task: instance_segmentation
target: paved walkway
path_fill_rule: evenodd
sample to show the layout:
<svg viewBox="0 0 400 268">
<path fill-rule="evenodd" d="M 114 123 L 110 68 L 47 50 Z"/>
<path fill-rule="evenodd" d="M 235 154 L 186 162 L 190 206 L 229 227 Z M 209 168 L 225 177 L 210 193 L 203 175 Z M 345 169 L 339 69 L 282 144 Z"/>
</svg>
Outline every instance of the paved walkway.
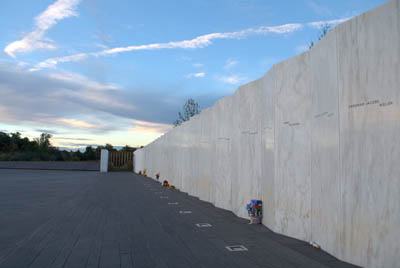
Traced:
<svg viewBox="0 0 400 268">
<path fill-rule="evenodd" d="M 110 173 L 66 171 L 6 170 L 0 170 L 0 268 L 49 267 L 102 267 L 106 268 L 121 267 L 208 267 L 278 267 L 355 267 L 348 264 L 340 262 L 331 256 L 300 241 L 275 234 L 263 226 L 248 225 L 246 220 L 238 218 L 228 211 L 216 208 L 209 204 L 180 192 L 162 188 L 159 184 L 145 177 L 128 173 Z M 231 245 L 244 245 L 249 251 L 231 252 L 225 248 Z M 195 223 L 210 223 L 212 227 L 198 228 Z M 192 211 L 185 215 L 179 211 Z"/>
<path fill-rule="evenodd" d="M 65 170 L 72 171 L 70 170 L 85 171 L 100 171 L 100 161 L 0 161 L 0 169 L 18 169 L 41 170 Z"/>
</svg>

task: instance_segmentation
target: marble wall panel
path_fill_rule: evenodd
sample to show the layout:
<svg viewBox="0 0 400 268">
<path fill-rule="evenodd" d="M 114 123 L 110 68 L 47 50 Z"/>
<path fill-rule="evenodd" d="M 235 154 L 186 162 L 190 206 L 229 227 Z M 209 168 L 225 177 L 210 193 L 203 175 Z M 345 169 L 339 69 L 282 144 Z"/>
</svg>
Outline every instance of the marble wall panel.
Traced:
<svg viewBox="0 0 400 268">
<path fill-rule="evenodd" d="M 276 94 L 275 127 L 275 205 L 276 230 L 281 233 L 304 240 L 310 241 L 311 235 L 311 116 L 311 85 L 310 62 L 309 53 L 307 52 L 275 65 Z"/>
<path fill-rule="evenodd" d="M 203 119 L 200 115 L 196 117 L 196 122 L 194 125 L 192 136 L 193 155 L 193 164 L 196 166 L 193 166 L 193 174 L 192 181 L 193 179 L 192 188 L 192 192 L 196 194 L 194 195 L 198 197 L 200 196 L 199 189 L 198 185 L 200 178 L 201 169 L 207 168 L 209 168 L 204 165 L 207 165 L 207 162 L 203 163 L 201 162 L 203 158 L 206 153 L 201 145 L 202 135 Z"/>
<path fill-rule="evenodd" d="M 311 184 L 311 223 L 312 235 L 311 240 L 315 242 L 324 249 L 334 254 L 338 254 L 340 250 L 340 234 L 342 226 L 342 222 L 340 216 L 340 210 L 341 206 L 340 197 L 341 184 L 339 170 L 339 112 L 338 108 L 337 57 L 336 40 L 337 32 L 334 28 L 329 35 L 317 43 L 310 54 L 312 79 L 312 117 L 311 150 L 312 159 L 311 166 L 311 175 L 312 179 Z"/>
<path fill-rule="evenodd" d="M 201 149 L 197 152 L 198 156 L 198 162 L 195 164 L 199 166 L 198 167 L 197 185 L 198 197 L 202 200 L 212 202 L 214 194 L 213 182 L 212 175 L 213 172 L 212 167 L 212 161 L 215 159 L 212 153 L 213 149 L 213 141 L 211 133 L 211 129 L 213 126 L 213 110 L 210 108 L 207 109 L 202 111 L 200 118 L 201 123 L 200 124 L 200 147 Z"/>
<path fill-rule="evenodd" d="M 216 136 L 214 150 L 212 154 L 214 155 L 214 165 L 213 169 L 214 173 L 215 200 L 214 205 L 218 207 L 230 210 L 232 209 L 231 190 L 231 146 L 232 142 L 230 134 L 230 131 L 232 127 L 232 114 L 231 114 L 233 102 L 232 101 L 232 96 L 218 101 L 215 106 L 215 112 L 218 117 L 216 120 Z"/>
<path fill-rule="evenodd" d="M 239 95 L 239 89 L 231 96 L 232 100 L 231 108 L 232 106 L 231 114 L 231 118 L 229 131 L 230 145 L 230 153 L 231 173 L 230 171 L 231 177 L 231 202 L 232 212 L 238 216 L 239 211 L 243 204 L 239 204 L 235 201 L 238 190 L 239 174 L 242 167 L 241 162 L 240 164 L 241 158 L 239 154 L 241 132 L 239 131 L 240 105 L 241 101 Z"/>
<path fill-rule="evenodd" d="M 374 9 L 339 27 L 338 43 L 339 61 L 341 67 L 339 73 L 340 111 L 340 149 L 342 188 L 342 210 L 343 224 L 341 258 L 366 267 L 399 267 L 398 257 L 400 252 L 400 233 L 397 229 L 400 224 L 400 203 L 398 198 L 400 191 L 400 166 L 397 161 L 400 157 L 400 95 L 399 84 L 400 64 L 399 0 L 396 0 Z"/>
<path fill-rule="evenodd" d="M 176 148 L 175 155 L 171 156 L 174 160 L 174 170 L 173 175 L 168 181 L 174 184 L 179 184 L 182 182 L 183 186 L 182 189 L 186 192 L 190 192 L 193 187 L 192 184 L 193 180 L 192 179 L 193 172 L 190 172 L 189 167 L 192 162 L 192 155 L 190 149 L 190 126 L 189 122 L 185 122 L 180 126 L 181 130 L 175 132 L 177 136 L 176 141 L 179 141 L 175 144 Z"/>
<path fill-rule="evenodd" d="M 262 115 L 260 120 L 261 124 L 261 146 L 262 150 L 261 161 L 261 183 L 263 206 L 264 204 L 263 213 L 264 213 L 263 224 L 269 228 L 275 231 L 275 184 L 274 180 L 275 176 L 275 156 L 274 158 L 275 150 L 275 68 L 273 68 L 262 78 L 262 89 L 260 98 L 262 107 Z"/>
<path fill-rule="evenodd" d="M 238 152 L 240 164 L 238 171 L 238 175 L 233 187 L 233 191 L 232 195 L 236 197 L 232 201 L 234 202 L 235 214 L 245 218 L 248 215 L 244 204 L 248 203 L 250 199 L 262 199 L 261 192 L 261 149 L 261 133 L 260 129 L 263 110 L 261 103 L 262 79 L 259 79 L 243 86 L 239 87 L 237 96 L 239 100 L 238 109 L 239 112 L 238 117 Z"/>
</svg>

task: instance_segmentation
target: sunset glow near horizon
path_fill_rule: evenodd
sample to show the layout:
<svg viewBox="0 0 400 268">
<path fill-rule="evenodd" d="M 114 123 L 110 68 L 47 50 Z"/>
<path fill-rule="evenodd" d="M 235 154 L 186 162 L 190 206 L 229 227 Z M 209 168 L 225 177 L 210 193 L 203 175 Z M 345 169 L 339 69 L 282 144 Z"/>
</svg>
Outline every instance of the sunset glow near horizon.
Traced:
<svg viewBox="0 0 400 268">
<path fill-rule="evenodd" d="M 315 41 L 322 25 L 327 23 L 333 26 L 385 2 L 384 0 L 325 1 L 319 0 L 302 0 L 264 1 L 258 0 L 160 1 L 50 0 L 3 0 L 1 4 L 0 53 L 0 132 L 21 132 L 22 136 L 35 138 L 44 132 L 52 134 L 52 144 L 60 148 L 77 149 L 109 143 L 115 146 L 136 146 L 146 145 L 172 128 L 172 124 L 187 99 L 194 98 L 202 109 L 212 106 L 216 100 L 232 94 L 238 86 L 263 76 L 276 63 L 307 50 L 311 40 Z"/>
</svg>

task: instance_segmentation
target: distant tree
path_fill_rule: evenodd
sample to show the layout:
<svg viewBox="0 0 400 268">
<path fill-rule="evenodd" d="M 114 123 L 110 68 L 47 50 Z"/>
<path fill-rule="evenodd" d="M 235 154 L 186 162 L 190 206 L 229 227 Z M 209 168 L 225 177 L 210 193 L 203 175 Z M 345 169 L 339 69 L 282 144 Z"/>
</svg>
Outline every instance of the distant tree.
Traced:
<svg viewBox="0 0 400 268">
<path fill-rule="evenodd" d="M 318 41 L 319 41 L 325 37 L 329 32 L 331 29 L 331 25 L 329 24 L 323 24 L 318 35 Z M 315 45 L 314 41 L 310 41 L 309 45 L 309 49 L 310 49 Z"/>
<path fill-rule="evenodd" d="M 133 152 L 137 149 L 136 148 L 128 146 L 129 145 L 126 145 L 120 149 L 120 151 L 127 152 Z"/>
<path fill-rule="evenodd" d="M 117 151 L 111 144 L 107 144 L 104 146 L 98 146 L 95 148 L 91 146 L 87 146 L 83 152 L 79 150 L 73 151 L 60 150 L 59 148 L 53 147 L 50 140 L 53 136 L 47 133 L 42 133 L 39 138 L 36 138 L 32 141 L 26 137 L 22 138 L 20 132 L 10 133 L 0 132 L 0 161 L 86 161 L 99 160 L 101 149 L 106 149 L 110 151 Z M 125 145 L 121 150 L 126 151 L 134 151 L 136 148 Z"/>
<path fill-rule="evenodd" d="M 91 160 L 95 160 L 97 159 L 97 155 L 96 150 L 91 147 L 93 146 L 87 146 L 85 150 L 85 151 L 82 156 L 82 160 L 87 161 Z"/>
<path fill-rule="evenodd" d="M 51 146 L 50 140 L 52 136 L 51 134 L 46 133 L 42 133 L 40 137 L 35 139 L 35 140 L 39 147 L 40 151 L 45 152 L 50 150 L 48 149 L 52 149 Z"/>
<path fill-rule="evenodd" d="M 11 151 L 18 151 L 21 146 L 22 145 L 20 141 L 21 141 L 21 133 L 19 132 L 15 132 L 17 133 L 11 133 L 10 148 Z"/>
<path fill-rule="evenodd" d="M 0 150 L 1 152 L 5 152 L 9 151 L 9 148 L 11 140 L 10 136 L 6 133 L 2 132 L 0 132 Z"/>
<path fill-rule="evenodd" d="M 320 40 L 328 34 L 331 29 L 331 25 L 329 24 L 324 24 L 322 27 L 322 28 L 320 32 L 319 39 L 317 40 Z"/>
<path fill-rule="evenodd" d="M 116 149 L 114 149 L 114 147 L 110 144 L 107 143 L 104 147 L 104 149 L 106 149 L 111 152 L 112 151 L 116 151 Z"/>
<path fill-rule="evenodd" d="M 195 115 L 199 114 L 201 110 L 199 105 L 195 100 L 190 98 L 190 99 L 187 100 L 183 107 L 183 113 L 179 112 L 178 114 L 179 118 L 177 120 L 173 122 L 175 128 L 176 127 L 180 125 L 184 122 L 190 120 L 190 118 L 194 116 Z"/>
<path fill-rule="evenodd" d="M 97 158 L 98 156 L 98 159 L 101 154 L 101 150 L 106 148 L 103 147 L 105 146 L 100 146 L 102 145 L 98 146 L 97 146 L 95 150 L 96 152 Z"/>
<path fill-rule="evenodd" d="M 59 161 L 72 161 L 73 159 L 73 157 L 72 152 L 69 152 L 65 150 L 61 151 L 60 150 L 61 159 L 63 159 Z"/>
<path fill-rule="evenodd" d="M 38 151 L 38 144 L 34 141 L 30 141 L 27 137 L 23 137 L 25 138 L 21 139 L 21 144 L 19 148 L 20 151 L 28 151 L 32 152 L 34 151 Z"/>
<path fill-rule="evenodd" d="M 315 45 L 314 41 L 310 41 L 309 45 L 308 46 L 309 50 L 310 49 Z"/>
<path fill-rule="evenodd" d="M 82 161 L 83 157 L 83 153 L 79 150 L 77 150 L 77 151 L 73 153 L 73 157 L 72 160 L 75 161 Z"/>
</svg>

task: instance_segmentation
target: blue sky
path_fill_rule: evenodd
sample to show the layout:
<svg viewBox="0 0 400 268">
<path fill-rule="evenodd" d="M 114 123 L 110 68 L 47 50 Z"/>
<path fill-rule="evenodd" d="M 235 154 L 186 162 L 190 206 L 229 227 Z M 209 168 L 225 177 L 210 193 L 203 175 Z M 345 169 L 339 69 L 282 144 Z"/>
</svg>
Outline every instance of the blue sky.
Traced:
<svg viewBox="0 0 400 268">
<path fill-rule="evenodd" d="M 0 131 L 12 132 L 19 131 L 25 136 L 33 138 L 45 131 L 53 134 L 52 144 L 60 147 L 75 148 L 108 143 L 118 146 L 127 144 L 133 146 L 145 145 L 170 129 L 187 98 L 194 98 L 202 108 L 212 106 L 216 100 L 233 93 L 238 86 L 263 76 L 273 64 L 300 53 L 306 49 L 311 40 L 316 40 L 320 26 L 325 22 L 335 25 L 385 2 L 384 0 L 283 0 L 279 1 L 235 0 L 138 1 L 134 0 L 2 0 L 0 4 L 0 125 Z"/>
</svg>

